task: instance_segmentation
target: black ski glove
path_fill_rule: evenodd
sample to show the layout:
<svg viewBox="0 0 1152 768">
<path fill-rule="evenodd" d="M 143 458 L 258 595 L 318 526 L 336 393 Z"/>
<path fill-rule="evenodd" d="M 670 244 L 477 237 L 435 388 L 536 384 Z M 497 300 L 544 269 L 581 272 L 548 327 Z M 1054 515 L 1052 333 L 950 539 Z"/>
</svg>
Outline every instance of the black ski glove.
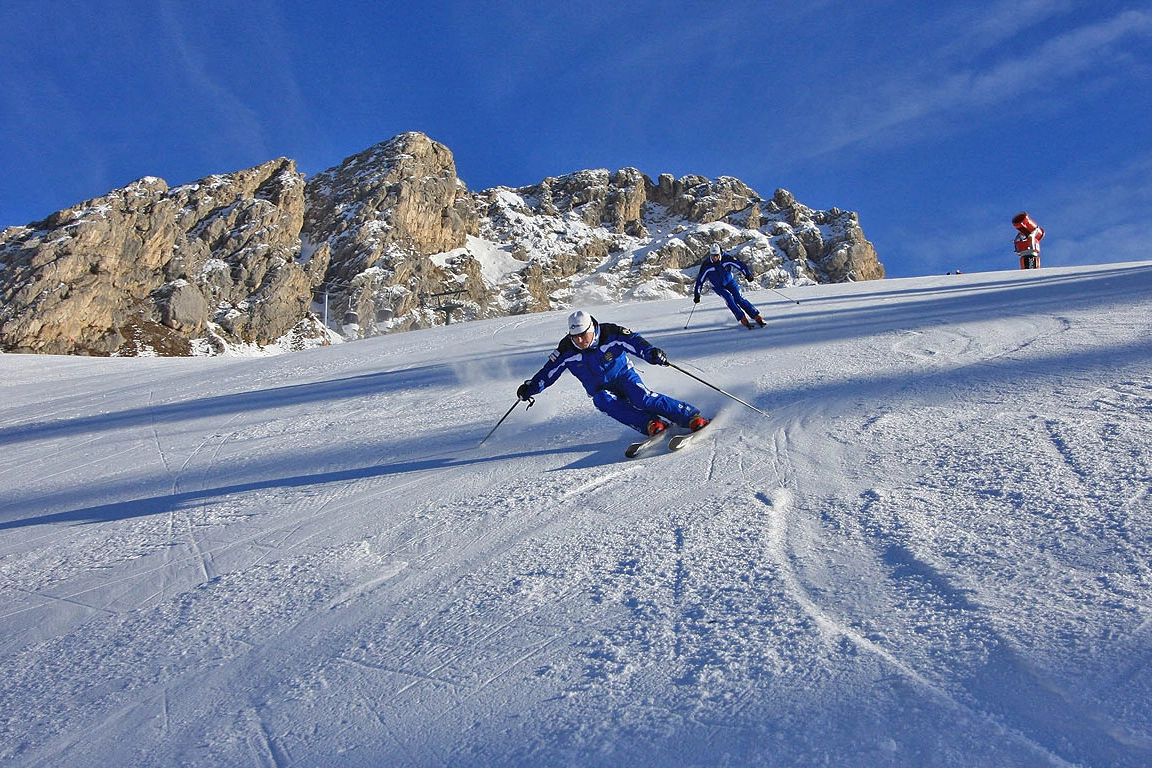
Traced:
<svg viewBox="0 0 1152 768">
<path fill-rule="evenodd" d="M 695 304 L 698 304 L 700 301 L 700 297 L 699 295 L 695 295 L 693 300 Z"/>
<path fill-rule="evenodd" d="M 518 388 L 516 392 L 517 398 L 522 401 L 526 401 L 532 398 L 529 392 L 529 381 L 524 381 Z"/>
<path fill-rule="evenodd" d="M 664 352 L 658 348 L 653 348 L 650 354 L 650 359 L 653 364 L 664 366 L 669 364 L 668 360 Z"/>
</svg>

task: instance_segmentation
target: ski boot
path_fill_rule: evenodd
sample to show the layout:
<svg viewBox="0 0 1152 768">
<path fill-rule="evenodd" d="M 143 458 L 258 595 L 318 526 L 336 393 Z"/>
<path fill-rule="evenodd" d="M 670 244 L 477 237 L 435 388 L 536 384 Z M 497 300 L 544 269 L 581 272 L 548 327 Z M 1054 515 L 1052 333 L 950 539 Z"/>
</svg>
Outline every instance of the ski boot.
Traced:
<svg viewBox="0 0 1152 768">
<path fill-rule="evenodd" d="M 668 424 L 660 418 L 654 418 L 648 423 L 646 432 L 649 437 L 654 437 L 666 431 L 668 427 Z"/>
</svg>

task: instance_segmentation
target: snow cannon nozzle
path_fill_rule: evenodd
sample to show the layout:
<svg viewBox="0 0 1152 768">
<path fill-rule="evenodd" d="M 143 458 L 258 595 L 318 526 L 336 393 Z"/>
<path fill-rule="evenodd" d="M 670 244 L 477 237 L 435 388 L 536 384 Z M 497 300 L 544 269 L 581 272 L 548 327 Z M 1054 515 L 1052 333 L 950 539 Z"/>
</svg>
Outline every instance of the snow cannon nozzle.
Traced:
<svg viewBox="0 0 1152 768">
<path fill-rule="evenodd" d="M 1012 219 L 1012 223 L 1016 229 L 1025 234 L 1031 234 L 1037 230 L 1039 226 L 1031 216 L 1026 212 L 1020 212 Z"/>
</svg>

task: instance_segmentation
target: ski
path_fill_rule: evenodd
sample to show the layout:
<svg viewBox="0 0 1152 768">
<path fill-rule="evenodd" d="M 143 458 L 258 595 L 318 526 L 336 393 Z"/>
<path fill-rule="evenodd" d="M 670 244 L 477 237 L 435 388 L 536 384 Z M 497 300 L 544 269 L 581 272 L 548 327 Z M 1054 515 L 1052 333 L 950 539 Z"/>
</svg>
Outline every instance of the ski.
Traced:
<svg viewBox="0 0 1152 768">
<path fill-rule="evenodd" d="M 625 452 L 626 458 L 632 458 L 669 436 L 670 431 L 675 427 L 670 428 L 655 435 L 629 445 Z M 676 451 L 687 445 L 691 438 L 707 427 L 709 422 L 705 424 L 694 432 L 683 433 L 672 436 L 668 441 L 667 447 L 669 451 Z"/>
<path fill-rule="evenodd" d="M 691 439 L 700 434 L 708 425 L 705 426 L 694 432 L 690 432 L 673 436 L 668 442 L 667 447 L 669 451 L 677 451 L 687 446 Z"/>
<path fill-rule="evenodd" d="M 667 435 L 667 431 L 660 432 L 641 441 L 635 442 L 629 445 L 625 451 L 626 458 L 633 458 L 643 451 L 649 448 L 658 442 L 662 441 Z"/>
</svg>

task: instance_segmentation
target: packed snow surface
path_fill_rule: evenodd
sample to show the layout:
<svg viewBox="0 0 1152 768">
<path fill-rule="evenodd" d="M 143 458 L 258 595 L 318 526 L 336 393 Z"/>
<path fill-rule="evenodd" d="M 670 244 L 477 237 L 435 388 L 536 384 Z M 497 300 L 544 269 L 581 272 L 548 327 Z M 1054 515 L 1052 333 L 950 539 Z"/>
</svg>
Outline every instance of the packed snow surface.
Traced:
<svg viewBox="0 0 1152 768">
<path fill-rule="evenodd" d="M 717 419 L 686 451 L 622 458 L 635 434 L 598 413 L 573 377 L 567 375 L 480 443 L 565 332 L 564 312 L 464 323 L 269 358 L 123 359 L 0 355 L 0 764 L 7 766 L 1144 766 L 1152 764 L 1152 263 L 998 272 L 750 291 L 769 327 L 746 332 L 711 293 L 696 308 L 685 298 L 588 308 L 601 320 L 625 323 L 665 350 L 673 363 L 769 413 L 767 418 L 674 369 L 636 364 L 649 386 L 693 403 Z"/>
</svg>

